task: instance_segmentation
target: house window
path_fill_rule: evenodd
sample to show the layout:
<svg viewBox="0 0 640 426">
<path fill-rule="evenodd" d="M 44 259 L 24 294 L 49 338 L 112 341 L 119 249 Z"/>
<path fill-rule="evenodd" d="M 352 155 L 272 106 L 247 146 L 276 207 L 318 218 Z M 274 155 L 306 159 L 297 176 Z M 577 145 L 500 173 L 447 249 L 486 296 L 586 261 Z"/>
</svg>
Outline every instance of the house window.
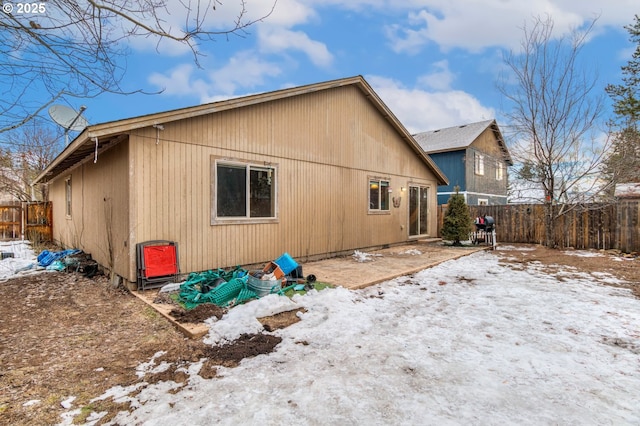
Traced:
<svg viewBox="0 0 640 426">
<path fill-rule="evenodd" d="M 484 175 L 484 155 L 477 153 L 475 153 L 475 174 L 480 175 Z"/>
<path fill-rule="evenodd" d="M 478 201 L 478 205 L 482 205 L 484 206 L 488 205 L 488 199 L 480 199 L 479 197 Z"/>
<path fill-rule="evenodd" d="M 271 166 L 260 166 L 251 164 L 215 162 L 215 194 L 216 218 L 229 219 L 260 219 L 276 217 L 276 168 Z"/>
<path fill-rule="evenodd" d="M 389 181 L 385 180 L 373 179 L 369 179 L 369 210 L 382 211 L 389 211 Z"/>
<path fill-rule="evenodd" d="M 71 176 L 70 176 L 65 179 L 65 213 L 68 218 L 70 218 L 72 214 L 72 183 Z"/>
<path fill-rule="evenodd" d="M 496 165 L 496 174 L 495 176 L 496 180 L 500 181 L 503 180 L 504 176 L 504 164 L 500 162 L 497 162 Z"/>
</svg>

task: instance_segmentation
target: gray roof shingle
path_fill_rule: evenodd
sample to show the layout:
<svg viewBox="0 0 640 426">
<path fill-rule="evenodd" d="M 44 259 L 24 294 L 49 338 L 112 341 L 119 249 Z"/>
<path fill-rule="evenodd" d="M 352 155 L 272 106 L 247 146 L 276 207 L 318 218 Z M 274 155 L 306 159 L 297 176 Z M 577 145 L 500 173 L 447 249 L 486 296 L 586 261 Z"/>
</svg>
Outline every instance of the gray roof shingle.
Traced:
<svg viewBox="0 0 640 426">
<path fill-rule="evenodd" d="M 441 129 L 423 132 L 414 135 L 414 138 L 420 145 L 427 154 L 431 153 L 463 149 L 467 147 L 485 130 L 496 120 L 492 119 L 474 123 L 467 124 Z"/>
<path fill-rule="evenodd" d="M 473 143 L 486 129 L 491 127 L 494 133 L 504 155 L 504 159 L 510 165 L 514 164 L 512 160 L 496 121 L 493 119 L 478 122 L 460 125 L 447 128 L 423 132 L 413 135 L 415 139 L 424 151 L 428 154 L 433 154 L 443 152 L 460 150 L 465 149 Z"/>
</svg>

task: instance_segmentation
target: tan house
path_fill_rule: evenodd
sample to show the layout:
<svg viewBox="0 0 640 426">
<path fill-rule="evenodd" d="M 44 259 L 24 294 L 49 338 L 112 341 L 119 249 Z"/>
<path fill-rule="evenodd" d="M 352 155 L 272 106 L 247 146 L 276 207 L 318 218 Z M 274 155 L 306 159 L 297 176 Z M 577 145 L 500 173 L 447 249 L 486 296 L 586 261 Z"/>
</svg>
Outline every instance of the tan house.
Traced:
<svg viewBox="0 0 640 426">
<path fill-rule="evenodd" d="M 436 186 L 448 183 L 444 175 L 362 77 L 358 76 L 89 126 L 48 166 L 35 182 L 49 182 L 54 209 L 54 238 L 67 247 L 79 248 L 129 282 L 136 282 L 136 243 L 152 240 L 168 240 L 178 242 L 181 273 L 259 263 L 275 259 L 285 251 L 299 261 L 323 258 L 362 249 L 385 246 L 436 235 Z"/>
</svg>

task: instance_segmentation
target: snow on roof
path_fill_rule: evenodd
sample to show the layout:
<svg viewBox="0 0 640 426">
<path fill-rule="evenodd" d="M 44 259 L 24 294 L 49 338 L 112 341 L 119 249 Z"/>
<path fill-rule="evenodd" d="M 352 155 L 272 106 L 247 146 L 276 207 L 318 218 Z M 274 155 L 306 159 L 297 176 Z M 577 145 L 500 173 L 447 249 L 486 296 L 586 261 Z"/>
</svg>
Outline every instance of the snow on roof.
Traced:
<svg viewBox="0 0 640 426">
<path fill-rule="evenodd" d="M 452 150 L 463 149 L 467 147 L 485 130 L 496 120 L 491 119 L 479 122 L 467 124 L 441 129 L 423 132 L 414 135 L 414 138 L 427 153 L 432 153 Z"/>
<path fill-rule="evenodd" d="M 623 198 L 640 198 L 640 183 L 625 183 L 623 184 L 617 184 L 615 190 L 615 196 Z"/>
</svg>

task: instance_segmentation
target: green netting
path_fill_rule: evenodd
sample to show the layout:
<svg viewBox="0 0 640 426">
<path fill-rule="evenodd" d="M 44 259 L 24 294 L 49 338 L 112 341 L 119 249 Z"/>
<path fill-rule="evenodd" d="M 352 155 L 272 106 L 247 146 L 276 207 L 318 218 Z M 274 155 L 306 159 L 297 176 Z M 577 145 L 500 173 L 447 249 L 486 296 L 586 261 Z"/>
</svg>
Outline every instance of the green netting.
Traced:
<svg viewBox="0 0 640 426">
<path fill-rule="evenodd" d="M 208 293 L 215 304 L 219 306 L 225 306 L 229 304 L 229 302 L 237 297 L 245 286 L 245 284 L 243 280 L 235 278 L 227 282 L 223 283 L 218 286 L 213 290 Z"/>
<path fill-rule="evenodd" d="M 243 277 L 247 275 L 247 271 L 238 266 L 233 269 L 228 271 L 221 268 L 215 270 L 211 270 L 197 273 L 196 272 L 190 273 L 185 283 L 205 283 L 211 285 L 219 278 L 229 281 L 234 278 L 238 278 Z"/>
<path fill-rule="evenodd" d="M 236 298 L 235 300 L 235 304 L 239 304 L 243 303 L 248 300 L 258 298 L 258 294 L 245 286 L 240 292 Z"/>
<path fill-rule="evenodd" d="M 200 304 L 205 303 L 212 303 L 222 307 L 227 306 L 229 302 L 237 296 L 244 285 L 243 279 L 235 278 L 228 282 L 224 282 L 211 291 L 206 292 L 202 292 L 198 282 L 194 283 L 185 282 L 180 287 L 180 299 L 185 305 L 186 309 L 191 309 Z"/>
<path fill-rule="evenodd" d="M 188 278 L 180 287 L 179 299 L 187 309 L 192 309 L 198 305 L 204 303 L 212 303 L 222 307 L 227 307 L 235 298 L 235 303 L 241 303 L 255 296 L 255 294 L 246 288 L 247 271 L 237 266 L 235 269 L 228 271 L 221 269 L 189 274 Z M 215 286 L 220 279 L 225 281 Z M 207 288 L 216 286 L 211 291 Z"/>
</svg>

